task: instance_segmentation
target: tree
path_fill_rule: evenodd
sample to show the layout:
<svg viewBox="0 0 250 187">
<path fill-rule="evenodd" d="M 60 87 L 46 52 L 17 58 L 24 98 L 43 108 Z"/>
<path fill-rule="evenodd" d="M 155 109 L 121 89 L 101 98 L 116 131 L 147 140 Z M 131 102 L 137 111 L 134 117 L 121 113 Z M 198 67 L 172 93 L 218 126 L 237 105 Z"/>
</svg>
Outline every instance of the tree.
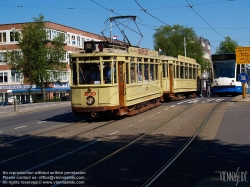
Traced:
<svg viewBox="0 0 250 187">
<path fill-rule="evenodd" d="M 216 48 L 216 54 L 229 53 L 235 53 L 235 48 L 238 46 L 237 42 L 233 40 L 229 37 L 225 37 L 225 40 L 220 43 L 219 47 Z"/>
<path fill-rule="evenodd" d="M 50 42 L 48 39 L 43 15 L 39 15 L 39 18 L 33 18 L 34 22 L 26 24 L 22 27 L 21 34 L 17 32 L 14 33 L 16 38 L 18 42 L 18 46 L 21 52 L 13 51 L 8 51 L 6 54 L 6 61 L 11 67 L 13 69 L 21 73 L 26 81 L 30 83 L 30 85 L 35 84 L 39 86 L 42 89 L 43 101 L 45 101 L 45 91 L 46 85 L 52 81 L 51 77 L 57 78 L 61 71 L 66 68 L 66 64 L 61 62 L 65 57 L 66 52 L 64 49 L 64 38 L 63 34 L 60 34 L 52 40 Z"/>
<path fill-rule="evenodd" d="M 200 65 L 201 63 L 201 69 L 204 70 L 208 70 L 210 66 L 210 62 L 207 62 L 203 57 L 204 53 L 201 45 L 195 32 L 192 28 L 187 28 L 177 24 L 172 27 L 170 26 L 163 26 L 159 28 L 157 28 L 155 34 L 153 35 L 154 41 L 154 47 L 156 51 L 160 48 L 161 48 L 164 55 L 176 57 L 179 55 L 185 55 L 185 50 L 186 52 L 186 56 L 192 58 L 196 59 L 196 60 Z"/>
</svg>

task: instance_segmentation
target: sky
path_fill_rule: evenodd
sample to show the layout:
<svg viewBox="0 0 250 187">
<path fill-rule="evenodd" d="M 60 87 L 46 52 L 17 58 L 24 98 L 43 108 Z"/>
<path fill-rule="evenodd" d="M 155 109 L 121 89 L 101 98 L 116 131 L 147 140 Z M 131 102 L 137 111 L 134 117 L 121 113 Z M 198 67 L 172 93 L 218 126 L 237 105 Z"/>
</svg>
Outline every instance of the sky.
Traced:
<svg viewBox="0 0 250 187">
<path fill-rule="evenodd" d="M 119 25 L 121 30 L 123 29 L 132 45 L 136 45 L 140 42 L 139 47 L 152 49 L 154 48 L 153 37 L 156 28 L 167 25 L 173 26 L 174 24 L 178 24 L 188 28 L 192 28 L 198 37 L 202 37 L 210 41 L 212 55 L 223 39 L 228 36 L 237 42 L 239 46 L 250 46 L 250 23 L 249 14 L 250 0 L 0 0 L 0 24 L 5 24 L 31 22 L 34 17 L 38 17 L 40 13 L 44 16 L 44 20 L 53 22 L 100 35 L 103 30 L 106 37 L 110 35 L 110 22 L 106 22 L 110 17 L 117 16 L 136 16 L 136 21 L 139 31 L 134 22 L 129 22 L 123 19 L 118 21 L 127 27 Z M 118 37 L 119 40 L 123 40 L 123 36 L 112 21 L 112 34 Z M 143 35 L 142 41 L 140 41 L 141 35 Z"/>
</svg>

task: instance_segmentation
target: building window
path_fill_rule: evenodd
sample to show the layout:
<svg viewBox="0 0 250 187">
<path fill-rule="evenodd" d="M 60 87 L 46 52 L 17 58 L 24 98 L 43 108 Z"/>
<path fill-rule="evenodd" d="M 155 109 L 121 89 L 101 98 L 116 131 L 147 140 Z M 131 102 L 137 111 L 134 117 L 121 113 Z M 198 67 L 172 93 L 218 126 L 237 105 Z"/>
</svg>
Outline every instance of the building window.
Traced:
<svg viewBox="0 0 250 187">
<path fill-rule="evenodd" d="M 10 41 L 13 42 L 17 42 L 18 40 L 18 32 L 12 32 L 14 31 L 10 32 Z"/>
<path fill-rule="evenodd" d="M 77 46 L 80 46 L 80 36 L 77 36 Z"/>
<path fill-rule="evenodd" d="M 76 45 L 75 36 L 73 34 L 71 38 L 72 40 L 72 45 Z"/>
<path fill-rule="evenodd" d="M 70 44 L 70 34 L 66 34 L 66 38 L 67 44 Z"/>
<path fill-rule="evenodd" d="M 6 42 L 6 32 L 2 32 L 2 34 L 0 31 L 0 42 Z"/>
<path fill-rule="evenodd" d="M 14 82 L 12 83 L 16 82 L 20 83 L 21 82 L 20 77 L 20 73 L 12 72 L 11 73 L 11 82 Z"/>
<path fill-rule="evenodd" d="M 0 73 L 0 83 L 7 83 L 8 81 L 8 76 L 7 72 L 2 72 L 4 73 Z"/>
</svg>

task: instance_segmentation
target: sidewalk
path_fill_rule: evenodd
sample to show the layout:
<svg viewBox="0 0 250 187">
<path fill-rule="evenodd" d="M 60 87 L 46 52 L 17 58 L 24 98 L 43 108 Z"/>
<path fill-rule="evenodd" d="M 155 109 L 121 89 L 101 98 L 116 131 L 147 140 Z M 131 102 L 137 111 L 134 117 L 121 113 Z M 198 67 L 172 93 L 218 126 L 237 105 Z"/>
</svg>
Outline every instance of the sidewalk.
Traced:
<svg viewBox="0 0 250 187">
<path fill-rule="evenodd" d="M 12 105 L 0 107 L 0 118 L 16 115 L 24 113 L 31 112 L 39 110 L 43 110 L 49 108 L 57 108 L 63 106 L 70 106 L 70 101 L 62 101 L 60 102 L 52 102 L 38 103 L 22 104 L 17 106 L 18 111 L 14 111 L 14 105 Z"/>
<path fill-rule="evenodd" d="M 244 100 L 242 95 L 237 96 L 230 101 L 233 102 L 249 102 L 250 100 L 250 94 L 247 94 L 247 98 L 245 99 Z"/>
<path fill-rule="evenodd" d="M 243 100 L 242 95 L 236 97 L 231 100 L 234 101 L 229 103 L 226 109 L 222 119 L 218 130 L 213 140 L 209 143 L 209 147 L 205 154 L 197 166 L 195 174 L 198 182 L 196 187 L 222 187 L 226 186 L 249 187 L 250 185 L 250 124 L 250 117 L 249 113 L 250 109 L 250 93 L 245 100 L 244 98 Z"/>
</svg>

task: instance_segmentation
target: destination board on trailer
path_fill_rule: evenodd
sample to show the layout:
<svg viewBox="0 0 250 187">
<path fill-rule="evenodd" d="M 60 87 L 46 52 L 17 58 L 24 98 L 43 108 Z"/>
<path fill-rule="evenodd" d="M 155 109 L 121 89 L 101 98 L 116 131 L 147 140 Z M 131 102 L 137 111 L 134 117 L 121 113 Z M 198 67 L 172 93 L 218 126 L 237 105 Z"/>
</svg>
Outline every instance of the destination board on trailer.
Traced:
<svg viewBox="0 0 250 187">
<path fill-rule="evenodd" d="M 236 60 L 237 64 L 249 64 L 250 62 L 250 47 L 236 47 L 235 51 L 236 53 Z"/>
</svg>

